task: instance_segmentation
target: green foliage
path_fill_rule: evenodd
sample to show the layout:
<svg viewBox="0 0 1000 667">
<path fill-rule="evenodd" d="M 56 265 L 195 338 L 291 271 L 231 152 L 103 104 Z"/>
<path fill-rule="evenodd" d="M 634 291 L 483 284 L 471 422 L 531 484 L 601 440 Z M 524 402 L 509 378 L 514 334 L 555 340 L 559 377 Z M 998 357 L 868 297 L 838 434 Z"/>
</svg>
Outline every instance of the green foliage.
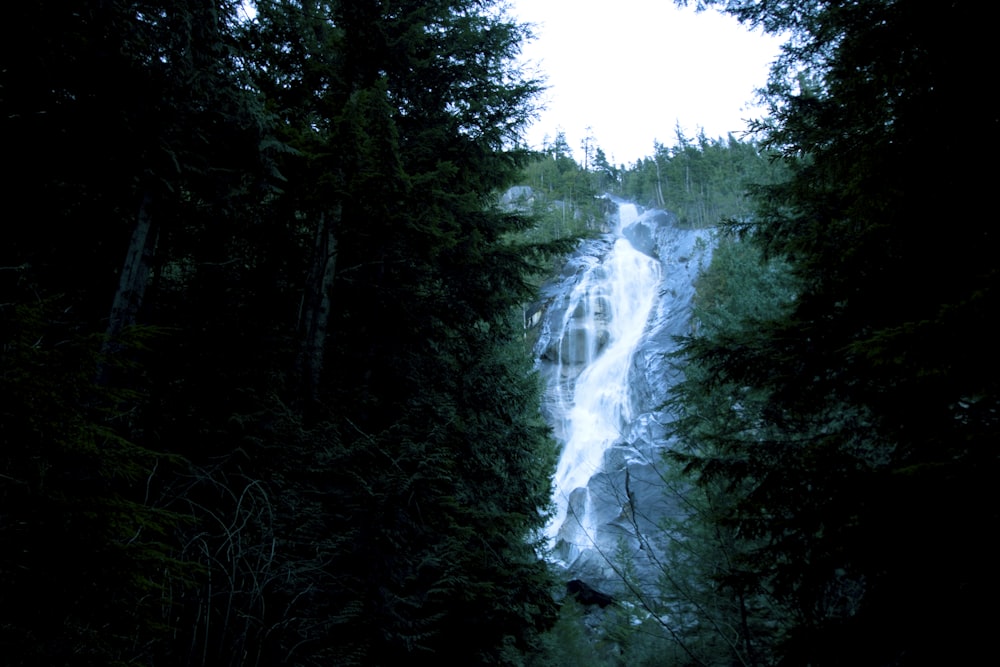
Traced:
<svg viewBox="0 0 1000 667">
<path fill-rule="evenodd" d="M 600 198 L 606 191 L 600 187 L 602 183 L 593 173 L 575 162 L 564 134 L 559 131 L 554 142 L 525 165 L 519 174 L 518 183 L 531 188 L 530 210 L 533 222 L 532 228 L 522 234 L 523 238 L 536 242 L 545 242 L 560 239 L 574 239 L 601 231 L 609 209 L 607 200 Z"/>
<path fill-rule="evenodd" d="M 923 665 L 970 662 L 985 651 L 991 615 L 980 612 L 997 593 L 996 567 L 988 561 L 986 541 L 998 522 L 990 479 L 997 473 L 997 356 L 987 335 L 989 313 L 997 306 L 996 237 L 979 211 L 986 174 L 926 169 L 925 152 L 932 145 L 938 164 L 963 165 L 992 148 L 995 138 L 972 142 L 941 127 L 995 124 L 995 110 L 961 111 L 959 81 L 985 58 L 973 3 L 859 2 L 846 6 L 817 3 L 759 3 L 738 1 L 715 3 L 743 20 L 792 35 L 766 93 L 771 115 L 762 125 L 765 147 L 782 155 L 791 172 L 781 183 L 756 189 L 757 214 L 733 227 L 779 270 L 776 308 L 723 305 L 707 319 L 702 336 L 689 339 L 682 352 L 689 369 L 684 387 L 681 458 L 704 489 L 719 489 L 732 497 L 712 525 L 735 531 L 738 569 L 722 578 L 727 587 L 765 592 L 783 609 L 776 658 L 781 664 Z M 943 252 L 934 223 L 944 219 L 962 220 L 954 233 L 969 241 L 960 252 Z M 746 304 L 760 300 L 734 280 L 720 286 Z"/>
<path fill-rule="evenodd" d="M 795 281 L 790 274 L 787 263 L 777 259 L 765 261 L 759 249 L 751 244 L 740 242 L 731 235 L 721 234 L 714 245 L 711 262 L 698 276 L 694 301 L 693 322 L 699 332 L 709 335 L 737 329 L 782 316 L 792 304 L 797 294 Z"/>
<path fill-rule="evenodd" d="M 3 444 L 3 469 L 0 473 L 0 544 L 0 587 L 6 600 L 0 620 L 0 639 L 8 664 L 124 664 L 144 648 L 135 640 L 159 632 L 155 619 L 162 594 L 161 576 L 185 577 L 185 566 L 169 558 L 169 535 L 182 517 L 142 500 L 141 492 L 170 460 L 122 436 L 137 396 L 133 391 L 94 385 L 100 339 L 81 334 L 79 325 L 67 310 L 65 296 L 39 300 L 39 286 L 26 285 L 23 269 L 10 272 L 18 277 L 5 283 L 7 297 L 19 296 L 20 304 L 8 303 L 3 307 L 0 400 L 0 440 Z M 13 600 L 48 600 L 47 604 L 14 605 Z M 134 332 L 130 347 L 138 346 L 144 332 Z"/>
<path fill-rule="evenodd" d="M 38 57 L 10 59 L 0 75 L 1 132 L 19 169 L 4 185 L 12 209 L 33 213 L 6 226 L 0 250 L 3 397 L 0 528 L 0 598 L 46 600 L 29 612 L 7 605 L 2 620 L 3 653 L 11 664 L 397 664 L 427 657 L 453 664 L 516 663 L 555 618 L 548 574 L 533 538 L 543 521 L 555 451 L 537 410 L 539 391 L 514 310 L 532 297 L 529 278 L 553 246 L 518 238 L 531 221 L 493 204 L 530 157 L 515 147 L 539 85 L 511 65 L 526 31 L 489 2 L 256 2 L 256 19 L 241 21 L 238 2 L 153 0 L 146 2 L 33 3 L 16 9 L 4 26 L 25 25 Z"/>
<path fill-rule="evenodd" d="M 609 667 L 625 663 L 621 662 L 622 651 L 608 630 L 616 627 L 615 612 L 585 607 L 572 598 L 565 598 L 560 606 L 559 620 L 543 637 L 538 652 L 531 656 L 527 663 L 528 667 Z"/>
<path fill-rule="evenodd" d="M 666 491 L 679 509 L 678 515 L 664 518 L 660 527 L 665 548 L 657 557 L 661 581 L 656 590 L 648 593 L 649 604 L 677 621 L 678 628 L 672 638 L 697 664 L 772 664 L 774 647 L 790 615 L 777 602 L 768 581 L 751 576 L 748 561 L 767 541 L 733 524 L 732 517 L 739 513 L 742 496 L 753 492 L 755 483 L 730 474 L 754 456 L 743 451 L 749 441 L 763 446 L 769 432 L 765 425 L 771 398 L 767 392 L 731 378 L 719 370 L 714 356 L 722 341 L 752 345 L 761 326 L 791 310 L 796 293 L 794 281 L 783 261 L 765 261 L 757 247 L 724 235 L 717 242 L 710 262 L 697 279 L 691 334 L 675 356 L 685 372 L 682 380 L 675 386 L 669 405 L 677 416 L 672 425 L 680 441 L 668 452 L 663 477 Z"/>
<path fill-rule="evenodd" d="M 671 148 L 657 143 L 653 157 L 641 159 L 622 174 L 622 192 L 625 197 L 649 207 L 661 208 L 674 212 L 682 224 L 700 228 L 717 225 L 725 219 L 746 220 L 752 216 L 754 208 L 750 195 L 751 186 L 774 182 L 783 172 L 782 167 L 755 140 L 739 141 L 731 135 L 725 140 L 709 140 L 702 130 L 695 140 L 688 139 L 678 127 L 676 144 Z"/>
</svg>

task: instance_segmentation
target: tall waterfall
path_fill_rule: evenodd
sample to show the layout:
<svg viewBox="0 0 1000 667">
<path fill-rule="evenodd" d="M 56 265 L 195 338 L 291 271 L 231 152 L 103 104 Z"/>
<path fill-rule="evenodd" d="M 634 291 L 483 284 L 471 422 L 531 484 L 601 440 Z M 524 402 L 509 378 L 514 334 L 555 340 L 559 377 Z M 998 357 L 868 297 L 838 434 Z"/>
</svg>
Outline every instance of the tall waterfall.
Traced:
<svg viewBox="0 0 1000 667">
<path fill-rule="evenodd" d="M 675 375 L 666 358 L 673 345 L 673 335 L 686 331 L 697 263 L 690 260 L 699 253 L 697 239 L 708 234 L 679 228 L 673 215 L 657 210 L 642 212 L 633 203 L 619 202 L 612 230 L 599 239 L 588 241 L 568 263 L 562 280 L 548 289 L 549 305 L 538 350 L 547 387 L 545 413 L 562 448 L 554 480 L 554 514 L 546 529 L 554 560 L 596 580 L 609 577 L 614 568 L 607 561 L 617 542 L 643 529 L 637 524 L 632 503 L 641 502 L 647 522 L 658 512 L 670 511 L 658 482 L 659 452 L 667 440 L 662 404 Z"/>
<path fill-rule="evenodd" d="M 620 204 L 613 246 L 604 258 L 584 273 L 571 295 L 559 334 L 560 346 L 557 396 L 562 422 L 560 430 L 565 443 L 556 471 L 554 497 L 558 512 L 549 527 L 549 536 L 585 543 L 597 534 L 587 485 L 591 477 L 600 470 L 606 448 L 620 438 L 631 417 L 628 369 L 652 308 L 661 276 L 660 262 L 638 251 L 622 234 L 622 230 L 637 219 L 638 211 L 634 204 Z M 566 366 L 584 368 L 574 379 L 572 369 Z"/>
</svg>

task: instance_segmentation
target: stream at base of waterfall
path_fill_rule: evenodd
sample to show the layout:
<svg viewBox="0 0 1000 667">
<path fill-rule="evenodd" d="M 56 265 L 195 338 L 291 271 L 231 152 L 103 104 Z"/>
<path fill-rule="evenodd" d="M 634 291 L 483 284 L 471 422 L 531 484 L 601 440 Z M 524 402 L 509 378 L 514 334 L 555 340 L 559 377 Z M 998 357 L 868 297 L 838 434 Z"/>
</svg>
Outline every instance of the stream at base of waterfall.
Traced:
<svg viewBox="0 0 1000 667">
<path fill-rule="evenodd" d="M 609 222 L 610 231 L 598 238 L 585 241 L 567 263 L 560 279 L 542 288 L 546 304 L 541 335 L 536 349 L 539 367 L 547 386 L 542 409 L 562 449 L 554 481 L 554 514 L 546 529 L 552 560 L 576 576 L 613 591 L 622 584 L 616 572 L 624 552 L 638 555 L 665 538 L 656 527 L 662 516 L 678 512 L 674 498 L 664 489 L 662 451 L 670 446 L 670 414 L 663 406 L 679 373 L 666 356 L 677 347 L 673 337 L 688 333 L 695 277 L 710 258 L 710 231 L 679 228 L 674 215 L 658 209 L 642 210 L 635 204 L 612 198 L 618 209 Z M 642 574 L 642 558 L 635 558 L 634 564 Z"/>
</svg>

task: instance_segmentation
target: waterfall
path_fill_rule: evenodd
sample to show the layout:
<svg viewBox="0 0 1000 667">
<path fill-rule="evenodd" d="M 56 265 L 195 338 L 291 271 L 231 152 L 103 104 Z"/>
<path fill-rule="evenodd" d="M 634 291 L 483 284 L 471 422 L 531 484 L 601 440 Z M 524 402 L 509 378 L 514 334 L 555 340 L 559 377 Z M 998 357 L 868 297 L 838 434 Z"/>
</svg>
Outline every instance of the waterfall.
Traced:
<svg viewBox="0 0 1000 667">
<path fill-rule="evenodd" d="M 570 561 L 593 542 L 598 529 L 589 481 L 601 470 L 606 450 L 621 438 L 633 415 L 629 384 L 629 371 L 634 353 L 645 330 L 659 290 L 662 274 L 660 262 L 635 248 L 622 232 L 639 217 L 637 206 L 621 202 L 614 231 L 610 235 L 611 247 L 602 257 L 594 258 L 582 272 L 569 294 L 559 330 L 550 332 L 558 342 L 556 368 L 550 387 L 554 430 L 563 447 L 554 480 L 554 500 L 556 511 L 547 531 L 551 543 L 563 542 L 561 560 Z"/>
<path fill-rule="evenodd" d="M 659 573 L 654 554 L 672 539 L 661 531 L 662 519 L 684 514 L 676 494 L 668 493 L 663 482 L 664 451 L 672 446 L 668 398 L 681 373 L 670 360 L 679 336 L 690 332 L 690 314 L 698 270 L 710 260 L 713 243 L 711 230 L 682 228 L 673 214 L 659 209 L 639 210 L 635 205 L 616 199 L 617 214 L 608 220 L 612 229 L 600 238 L 586 240 L 568 260 L 561 274 L 542 288 L 544 311 L 537 349 L 539 370 L 546 383 L 543 413 L 562 449 L 555 476 L 552 517 L 546 528 L 550 561 L 565 568 L 569 577 L 585 579 L 609 591 L 621 590 L 620 565 L 612 559 L 627 557 L 635 575 L 654 582 Z"/>
</svg>

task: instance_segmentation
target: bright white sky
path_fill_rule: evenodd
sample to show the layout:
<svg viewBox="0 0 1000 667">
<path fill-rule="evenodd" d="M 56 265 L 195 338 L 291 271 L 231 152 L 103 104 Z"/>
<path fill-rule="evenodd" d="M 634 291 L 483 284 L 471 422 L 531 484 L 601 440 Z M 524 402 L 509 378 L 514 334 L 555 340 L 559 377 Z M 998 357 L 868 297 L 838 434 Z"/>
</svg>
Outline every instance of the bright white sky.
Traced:
<svg viewBox="0 0 1000 667">
<path fill-rule="evenodd" d="M 536 40 L 525 45 L 523 57 L 543 74 L 549 87 L 541 99 L 546 108 L 527 134 L 529 146 L 539 149 L 561 129 L 577 154 L 588 127 L 612 164 L 631 164 L 654 153 L 654 140 L 672 147 L 678 123 L 687 137 L 694 137 L 702 127 L 709 138 L 725 137 L 731 131 L 738 137 L 746 130 L 746 120 L 762 114 L 753 105 L 754 91 L 766 83 L 769 67 L 779 51 L 779 40 L 742 27 L 735 19 L 712 10 L 696 13 L 693 8 L 677 8 L 672 0 L 511 0 L 511 15 L 521 22 L 535 24 Z"/>
</svg>

